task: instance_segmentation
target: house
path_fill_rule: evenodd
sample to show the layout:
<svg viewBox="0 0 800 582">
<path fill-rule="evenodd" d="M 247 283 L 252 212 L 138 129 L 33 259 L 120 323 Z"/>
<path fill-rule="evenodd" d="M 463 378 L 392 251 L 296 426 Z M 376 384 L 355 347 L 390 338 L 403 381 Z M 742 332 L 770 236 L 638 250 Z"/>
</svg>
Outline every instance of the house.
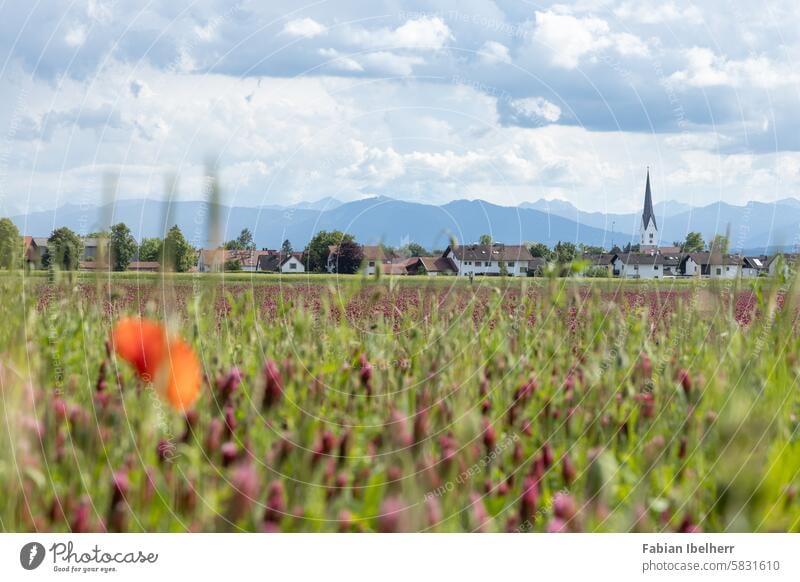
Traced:
<svg viewBox="0 0 800 582">
<path fill-rule="evenodd" d="M 617 257 L 617 253 L 602 253 L 598 254 L 587 254 L 582 256 L 581 260 L 586 261 L 590 264 L 586 270 L 591 269 L 595 270 L 604 269 L 607 271 L 606 276 L 610 277 L 615 274 L 614 271 L 614 261 Z"/>
<path fill-rule="evenodd" d="M 676 276 L 680 261 L 677 257 L 673 257 L 657 254 L 631 253 L 616 255 L 613 261 L 613 275 L 625 278 L 656 279 Z"/>
<path fill-rule="evenodd" d="M 238 262 L 242 271 L 253 272 L 257 270 L 257 265 L 259 257 L 277 252 L 266 250 L 227 250 L 219 248 L 217 249 L 204 249 L 199 252 L 197 267 L 199 272 L 219 272 L 223 270 L 226 263 L 234 262 Z"/>
<path fill-rule="evenodd" d="M 742 258 L 742 277 L 757 277 L 766 272 L 767 264 L 766 258 L 761 256 L 746 256 Z"/>
<path fill-rule="evenodd" d="M 259 254 L 257 262 L 256 271 L 260 272 L 281 273 L 285 274 L 298 273 L 305 273 L 305 267 L 302 261 L 302 253 L 290 253 L 286 254 L 275 251 Z"/>
<path fill-rule="evenodd" d="M 545 270 L 547 266 L 547 260 L 543 257 L 532 257 L 528 265 L 528 276 L 542 276 L 545 274 Z"/>
<path fill-rule="evenodd" d="M 35 269 L 41 267 L 41 256 L 42 252 L 39 248 L 34 237 L 26 235 L 22 237 L 23 254 L 22 255 L 24 268 Z"/>
<path fill-rule="evenodd" d="M 420 259 L 417 257 L 409 257 L 411 258 L 396 259 L 390 263 L 382 265 L 382 272 L 387 275 L 416 275 L 420 266 Z"/>
<path fill-rule="evenodd" d="M 102 249 L 100 241 L 102 240 L 105 248 L 104 256 L 109 257 L 109 251 L 110 241 L 108 237 L 101 238 L 89 237 L 85 237 L 83 240 L 84 245 L 83 254 L 83 261 L 97 261 L 99 258 L 101 249 Z"/>
<path fill-rule="evenodd" d="M 712 278 L 736 278 L 741 274 L 742 258 L 737 255 L 725 254 L 714 252 L 700 252 L 698 253 L 689 253 L 682 258 L 680 266 L 680 270 L 683 275 L 692 276 L 706 276 Z"/>
<path fill-rule="evenodd" d="M 489 245 L 474 244 L 459 246 L 448 246 L 441 257 L 450 259 L 455 266 L 459 276 L 499 276 L 503 271 L 509 276 L 527 276 L 530 262 L 533 258 L 528 248 L 523 245 L 506 245 L 497 243 Z"/>
<path fill-rule="evenodd" d="M 778 253 L 770 258 L 767 264 L 767 271 L 770 277 L 774 277 L 777 273 L 778 257 L 782 257 L 783 261 L 784 276 L 788 276 L 795 271 L 797 263 L 800 258 L 800 254 L 794 253 Z"/>
<path fill-rule="evenodd" d="M 438 276 L 455 275 L 457 272 L 457 268 L 453 261 L 448 258 L 440 256 L 430 256 L 426 257 L 418 257 L 419 264 L 417 272 L 420 274 L 426 274 L 429 276 Z"/>
</svg>

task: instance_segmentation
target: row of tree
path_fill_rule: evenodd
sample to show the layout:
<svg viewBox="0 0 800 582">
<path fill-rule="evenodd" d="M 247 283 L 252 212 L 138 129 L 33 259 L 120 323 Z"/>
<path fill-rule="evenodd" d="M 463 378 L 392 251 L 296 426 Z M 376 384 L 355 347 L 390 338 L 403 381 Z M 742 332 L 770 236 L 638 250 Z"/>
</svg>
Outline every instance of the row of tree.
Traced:
<svg viewBox="0 0 800 582">
<path fill-rule="evenodd" d="M 90 233 L 87 238 L 97 238 L 99 255 L 90 260 L 107 260 L 113 271 L 125 271 L 133 260 L 158 262 L 163 268 L 180 272 L 188 271 L 195 263 L 196 251 L 188 242 L 177 225 L 169 229 L 164 239 L 154 238 L 144 238 L 139 245 L 126 224 L 120 222 L 110 227 L 108 231 Z M 84 256 L 85 239 L 67 227 L 60 227 L 52 232 L 48 238 L 47 247 L 41 256 L 41 265 L 44 269 L 53 267 L 70 271 L 78 269 Z M 21 236 L 15 224 L 9 218 L 1 218 L 0 223 L 0 267 L 7 269 L 15 269 L 23 266 L 23 248 L 21 242 Z"/>
</svg>

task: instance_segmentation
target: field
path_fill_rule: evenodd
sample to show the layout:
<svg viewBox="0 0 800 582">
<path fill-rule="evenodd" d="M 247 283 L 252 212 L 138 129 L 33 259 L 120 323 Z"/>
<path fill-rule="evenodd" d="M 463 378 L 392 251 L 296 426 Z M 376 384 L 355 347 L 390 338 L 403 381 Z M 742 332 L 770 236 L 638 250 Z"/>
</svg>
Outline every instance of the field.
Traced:
<svg viewBox="0 0 800 582">
<path fill-rule="evenodd" d="M 0 277 L 0 489 L 1 531 L 408 531 L 617 532 L 640 531 L 800 531 L 798 412 L 797 306 L 793 282 L 644 282 L 544 280 L 362 279 L 357 277 L 179 276 L 10 276 Z M 162 373 L 141 374 L 114 331 L 132 316 L 145 318 L 194 353 L 200 365 L 200 396 L 188 406 L 174 398 Z M 162 366 L 177 370 L 177 352 L 171 351 Z"/>
</svg>

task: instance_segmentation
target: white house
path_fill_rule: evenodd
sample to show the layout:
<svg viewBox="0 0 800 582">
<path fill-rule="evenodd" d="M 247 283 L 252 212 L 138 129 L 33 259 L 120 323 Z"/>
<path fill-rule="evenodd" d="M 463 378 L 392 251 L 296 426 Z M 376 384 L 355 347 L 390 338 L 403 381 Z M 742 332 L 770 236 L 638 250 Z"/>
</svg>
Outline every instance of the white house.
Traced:
<svg viewBox="0 0 800 582">
<path fill-rule="evenodd" d="M 712 278 L 723 278 L 728 279 L 735 278 L 741 275 L 742 259 L 740 256 L 713 252 L 700 252 L 698 253 L 691 253 L 684 256 L 681 262 L 681 272 L 687 276 L 704 276 Z"/>
<path fill-rule="evenodd" d="M 783 257 L 783 266 L 784 274 L 787 276 L 793 272 L 796 267 L 798 259 L 800 258 L 800 254 L 790 253 L 778 253 L 770 258 L 767 267 L 768 272 L 770 277 L 774 277 L 777 273 L 778 257 Z"/>
<path fill-rule="evenodd" d="M 508 276 L 527 277 L 529 264 L 533 258 L 528 248 L 523 245 L 511 245 L 497 244 L 487 245 L 473 244 L 461 246 L 449 247 L 443 252 L 443 257 L 451 260 L 454 265 L 459 276 L 485 276 L 500 275 L 503 269 Z"/>
<path fill-rule="evenodd" d="M 742 262 L 741 271 L 742 277 L 757 277 L 766 270 L 766 262 L 762 257 L 754 256 L 752 257 L 743 257 Z"/>
<path fill-rule="evenodd" d="M 613 260 L 613 274 L 625 278 L 650 279 L 672 278 L 679 274 L 678 269 L 680 261 L 679 257 L 656 254 L 629 253 L 617 255 Z"/>
<path fill-rule="evenodd" d="M 276 252 L 259 256 L 256 270 L 266 272 L 279 272 L 283 274 L 302 273 L 306 271 L 298 253 L 284 254 Z"/>
</svg>

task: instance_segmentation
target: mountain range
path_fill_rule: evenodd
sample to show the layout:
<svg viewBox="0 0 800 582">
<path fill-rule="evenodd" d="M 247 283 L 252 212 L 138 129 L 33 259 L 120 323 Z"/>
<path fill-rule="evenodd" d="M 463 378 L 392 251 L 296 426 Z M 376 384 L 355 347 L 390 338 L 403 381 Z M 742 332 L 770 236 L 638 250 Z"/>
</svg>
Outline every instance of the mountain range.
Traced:
<svg viewBox="0 0 800 582">
<path fill-rule="evenodd" d="M 540 200 L 515 206 L 503 206 L 480 200 L 458 200 L 439 205 L 404 201 L 383 196 L 348 202 L 327 198 L 316 202 L 256 207 L 219 206 L 224 240 L 234 238 L 243 228 L 250 228 L 259 248 L 275 248 L 288 238 L 295 248 L 302 248 L 317 231 L 337 229 L 354 234 L 358 242 L 396 246 L 415 241 L 428 248 L 445 248 L 452 238 L 463 244 L 477 241 L 482 234 L 490 234 L 494 240 L 505 243 L 542 242 L 552 247 L 559 240 L 611 247 L 613 242 L 620 246 L 637 239 L 641 213 L 625 214 L 581 211 L 568 202 Z M 772 203 L 750 202 L 742 207 L 719 201 L 699 208 L 676 202 L 662 202 L 654 206 L 662 246 L 684 239 L 689 231 L 700 231 L 708 241 L 717 233 L 730 232 L 732 250 L 760 253 L 796 245 L 800 229 L 800 199 L 786 198 Z M 149 199 L 124 199 L 106 207 L 66 204 L 54 210 L 40 211 L 12 217 L 22 233 L 37 236 L 47 236 L 55 227 L 66 226 L 82 234 L 99 230 L 102 216 L 105 223 L 125 222 L 137 238 L 163 236 L 166 225 L 178 224 L 191 244 L 199 247 L 208 245 L 209 204 L 199 201 L 166 202 Z"/>
</svg>

